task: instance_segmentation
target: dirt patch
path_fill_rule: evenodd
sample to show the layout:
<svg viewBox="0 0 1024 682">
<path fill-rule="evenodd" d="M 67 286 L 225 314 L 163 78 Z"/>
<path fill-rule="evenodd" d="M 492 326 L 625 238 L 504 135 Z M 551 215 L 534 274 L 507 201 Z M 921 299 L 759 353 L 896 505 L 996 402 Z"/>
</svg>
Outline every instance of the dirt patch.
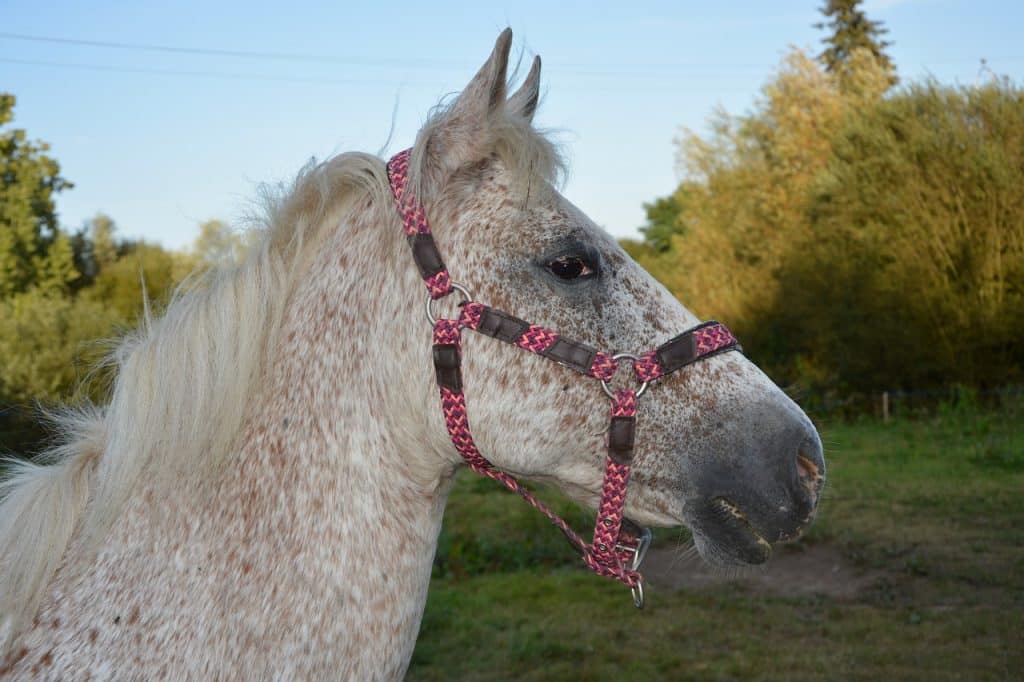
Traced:
<svg viewBox="0 0 1024 682">
<path fill-rule="evenodd" d="M 825 543 L 793 549 L 784 548 L 776 553 L 765 566 L 746 569 L 719 569 L 710 567 L 697 556 L 691 554 L 684 556 L 681 551 L 665 548 L 651 548 L 643 566 L 643 574 L 653 588 L 695 591 L 725 585 L 739 585 L 757 593 L 778 596 L 797 596 L 822 595 L 839 599 L 853 599 L 869 589 L 886 576 L 883 571 L 859 570 L 835 548 Z"/>
</svg>

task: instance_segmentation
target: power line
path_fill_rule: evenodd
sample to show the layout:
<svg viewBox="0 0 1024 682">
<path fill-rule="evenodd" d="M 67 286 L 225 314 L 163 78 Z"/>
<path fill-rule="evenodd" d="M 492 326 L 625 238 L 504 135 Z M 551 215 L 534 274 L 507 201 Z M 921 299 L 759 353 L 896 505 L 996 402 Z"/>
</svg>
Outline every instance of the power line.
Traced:
<svg viewBox="0 0 1024 682">
<path fill-rule="evenodd" d="M 458 69 L 471 68 L 466 64 L 440 61 L 342 56 L 307 53 L 253 51 L 206 47 L 191 47 L 160 44 L 108 41 L 0 32 L 0 39 L 133 51 L 271 60 L 280 61 L 409 68 Z M 709 64 L 695 62 L 691 63 L 657 63 L 595 68 L 592 64 L 562 63 L 553 71 L 580 75 L 611 76 L 643 76 L 662 77 L 671 73 L 654 74 L 650 71 L 670 72 L 691 69 L 709 70 Z M 744 64 L 715 64 L 717 68 L 752 69 L 763 69 L 765 64 L 748 63 Z"/>
<path fill-rule="evenodd" d="M 407 60 L 380 58 L 349 57 L 304 53 L 252 51 L 216 48 L 202 48 L 154 44 L 92 40 L 0 32 L 0 38 L 12 40 L 61 44 L 112 49 L 198 55 L 239 58 L 361 65 L 380 65 L 405 67 L 418 66 L 437 68 L 460 68 L 458 64 L 420 60 Z"/>
<path fill-rule="evenodd" d="M 122 50 L 254 59 L 359 65 L 459 69 L 469 67 L 466 63 L 461 63 L 415 59 L 374 58 L 304 53 L 254 51 L 207 47 L 191 47 L 160 44 L 108 41 L 4 32 L 0 32 L 0 39 Z M 638 71 L 646 71 L 654 69 L 675 70 L 694 68 L 706 69 L 710 65 L 700 62 L 688 63 L 670 63 L 636 64 L 596 69 L 592 64 L 564 63 L 560 66 L 571 68 L 574 73 L 602 75 L 636 75 Z M 718 64 L 715 66 L 730 68 L 762 68 L 764 64 L 749 63 L 745 64 Z"/>
<path fill-rule="evenodd" d="M 252 51 L 212 48 L 203 48 L 156 44 L 92 40 L 0 32 L 0 39 L 73 45 L 131 51 L 141 51 L 298 62 L 339 63 L 368 66 L 416 67 L 442 69 L 460 68 L 450 62 L 438 62 L 337 56 L 307 53 Z M 220 72 L 205 70 L 188 70 L 122 66 L 0 57 L 0 63 L 5 63 L 89 71 L 211 78 L 227 80 L 281 82 L 334 85 L 354 84 L 416 87 L 421 86 L 444 87 L 445 83 L 399 79 L 389 83 L 374 79 L 340 78 L 326 78 L 239 72 Z M 732 74 L 710 68 L 707 64 L 681 63 L 677 64 L 633 64 L 617 67 L 597 68 L 584 64 L 565 64 L 563 68 L 551 69 L 556 73 L 568 73 L 585 76 L 626 77 L 632 79 L 643 77 L 663 80 L 667 78 L 721 78 Z M 706 92 L 739 92 L 747 89 L 725 87 L 701 88 L 690 85 L 687 90 Z M 658 88 L 632 85 L 625 88 L 615 87 L 615 91 L 648 92 Z M 744 64 L 715 65 L 717 67 L 764 69 L 764 65 Z M 1006 61 L 1024 61 L 1024 57 L 1005 56 L 997 58 Z M 679 73 L 684 69 L 701 69 L 700 75 Z M 591 92 L 593 87 L 570 88 Z M 935 63 L 959 63 L 955 60 L 943 60 Z"/>
<path fill-rule="evenodd" d="M 313 84 L 342 85 L 348 84 L 379 85 L 390 87 L 445 87 L 445 83 L 422 81 L 384 81 L 376 79 L 335 79 L 285 76 L 269 74 L 165 69 L 137 67 L 125 67 L 108 65 L 20 59 L 0 57 L 0 63 L 101 72 L 125 73 L 130 74 L 213 78 L 226 80 L 283 82 Z M 561 87 L 559 91 L 592 93 L 605 91 L 614 93 L 631 92 L 647 93 L 665 91 L 662 86 L 627 86 L 575 86 Z M 749 88 L 737 88 L 721 87 L 707 88 L 689 87 L 688 92 L 748 92 Z"/>
<path fill-rule="evenodd" d="M 0 39 L 122 50 L 285 61 L 378 66 L 447 69 L 471 68 L 468 64 L 447 61 L 330 55 L 311 53 L 242 50 L 212 47 L 196 47 L 160 44 L 98 40 L 6 32 L 0 32 Z M 622 75 L 633 76 L 654 70 L 675 71 L 690 69 L 700 69 L 709 73 L 719 69 L 765 69 L 766 63 L 721 63 L 709 64 L 704 62 L 654 63 L 608 66 L 563 62 L 555 70 L 586 75 Z M 936 64 L 976 63 L 976 58 L 944 59 L 930 62 Z M 990 58 L 995 61 L 1024 61 L 1024 55 L 1006 55 Z"/>
<path fill-rule="evenodd" d="M 379 80 L 359 79 L 350 78 L 344 79 L 334 79 L 281 76 L 270 74 L 220 72 L 129 67 L 49 61 L 16 59 L 0 57 L 0 63 L 4 63 L 95 71 L 140 74 L 217 78 L 231 80 L 266 81 L 323 84 L 382 84 L 390 86 L 430 86 L 437 87 L 443 85 L 438 83 L 404 81 L 392 83 L 385 83 Z"/>
</svg>

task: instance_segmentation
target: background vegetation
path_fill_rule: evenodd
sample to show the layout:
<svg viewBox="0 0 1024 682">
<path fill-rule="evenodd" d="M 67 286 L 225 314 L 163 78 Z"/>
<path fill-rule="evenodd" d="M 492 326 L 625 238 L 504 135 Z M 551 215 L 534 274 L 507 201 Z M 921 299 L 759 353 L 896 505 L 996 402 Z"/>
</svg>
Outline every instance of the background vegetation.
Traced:
<svg viewBox="0 0 1024 682">
<path fill-rule="evenodd" d="M 0 93 L 0 450 L 28 454 L 41 450 L 46 436 L 37 408 L 61 401 L 102 400 L 110 377 L 96 366 L 103 360 L 107 346 L 103 342 L 139 325 L 144 314 L 167 303 L 176 285 L 192 270 L 239 256 L 244 238 L 215 219 L 202 224 L 192 250 L 174 253 L 155 244 L 119 238 L 114 220 L 100 213 L 75 230 L 60 227 L 55 207 L 55 195 L 74 186 L 60 175 L 59 163 L 49 155 L 46 143 L 30 141 L 25 130 L 12 127 L 16 101 L 13 95 Z"/>
<path fill-rule="evenodd" d="M 677 160 L 684 180 L 673 194 L 650 203 L 643 241 L 626 244 L 634 256 L 700 315 L 724 320 L 738 333 L 751 357 L 809 402 L 888 390 L 934 390 L 959 384 L 983 389 L 1021 382 L 1024 359 L 1024 184 L 1024 92 L 1013 82 L 993 77 L 970 86 L 949 86 L 930 80 L 899 85 L 879 37 L 883 29 L 863 16 L 855 2 L 836 0 L 825 5 L 833 32 L 818 59 L 792 48 L 750 112 L 739 116 L 718 110 L 711 118 L 706 136 L 685 130 L 677 141 Z"/>
<path fill-rule="evenodd" d="M 1024 413 L 1015 392 L 1024 371 L 1024 91 L 1012 81 L 992 77 L 970 85 L 898 81 L 881 25 L 866 18 L 858 0 L 828 0 L 822 10 L 825 49 L 818 56 L 792 48 L 747 114 L 713 113 L 706 135 L 685 130 L 675 144 L 682 181 L 673 194 L 651 200 L 642 239 L 624 246 L 698 315 L 724 320 L 739 334 L 750 356 L 807 405 L 823 430 L 830 476 L 819 519 L 805 539 L 780 551 L 810 556 L 825 547 L 858 576 L 857 588 L 846 594 L 764 592 L 740 580 L 698 589 L 654 582 L 645 612 L 635 612 L 621 586 L 586 574 L 565 542 L 539 515 L 486 480 L 461 477 L 449 505 L 410 679 L 1012 679 L 1024 666 L 1024 554 L 1019 537 L 1024 523 Z M 15 98 L 0 93 L 0 451 L 38 452 L 44 439 L 35 405 L 102 398 L 110 377 L 93 367 L 106 351 L 101 342 L 141 323 L 149 310 L 160 309 L 189 270 L 238 257 L 243 239 L 218 220 L 204 223 L 194 247 L 183 253 L 120 237 L 113 219 L 101 213 L 77 229 L 60 226 L 53 199 L 73 187 L 47 148 L 13 125 Z M 852 413 L 866 404 L 855 399 L 883 390 L 944 396 L 938 408 L 882 423 Z M 593 517 L 546 489 L 542 495 L 582 531 Z M 660 547 L 687 547 L 686 532 L 658 534 Z M 981 407 L 977 395 L 998 387 L 1002 396 Z"/>
</svg>

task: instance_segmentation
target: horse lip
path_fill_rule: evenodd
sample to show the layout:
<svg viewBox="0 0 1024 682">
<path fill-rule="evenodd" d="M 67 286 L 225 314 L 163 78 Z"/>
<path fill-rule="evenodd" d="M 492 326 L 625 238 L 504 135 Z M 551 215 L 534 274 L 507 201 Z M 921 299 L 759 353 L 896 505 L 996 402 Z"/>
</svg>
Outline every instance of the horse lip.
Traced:
<svg viewBox="0 0 1024 682">
<path fill-rule="evenodd" d="M 738 506 L 726 498 L 722 497 L 715 497 L 712 501 L 718 508 L 724 510 L 733 518 L 740 522 L 745 528 L 757 541 L 767 543 L 767 540 L 756 530 L 747 517 Z"/>
<path fill-rule="evenodd" d="M 712 525 L 718 525 L 721 533 L 712 533 L 705 523 L 699 533 L 705 540 L 713 543 L 717 549 L 709 559 L 718 559 L 714 563 L 726 559 L 725 563 L 730 564 L 752 565 L 761 564 L 768 560 L 772 552 L 772 544 L 758 532 L 742 509 L 732 501 L 724 497 L 716 497 L 709 500 L 709 510 L 716 512 Z"/>
</svg>

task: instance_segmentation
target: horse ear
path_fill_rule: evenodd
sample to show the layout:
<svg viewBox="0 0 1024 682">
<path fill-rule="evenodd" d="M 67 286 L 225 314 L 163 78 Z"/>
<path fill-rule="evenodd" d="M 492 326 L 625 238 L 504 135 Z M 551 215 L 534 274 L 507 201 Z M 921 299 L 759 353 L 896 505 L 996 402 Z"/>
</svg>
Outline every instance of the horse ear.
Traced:
<svg viewBox="0 0 1024 682">
<path fill-rule="evenodd" d="M 492 122 L 504 115 L 508 62 L 512 39 L 511 29 L 505 29 L 499 36 L 490 57 L 462 92 L 435 124 L 424 129 L 423 152 L 429 166 L 447 175 L 464 165 L 478 160 L 482 150 L 487 148 L 489 140 L 488 129 Z"/>
<path fill-rule="evenodd" d="M 539 102 L 539 96 L 541 61 L 540 57 L 536 56 L 526 77 L 519 89 L 509 98 L 507 105 L 508 111 L 523 118 L 528 122 L 532 121 Z"/>
<path fill-rule="evenodd" d="M 507 27 L 497 38 L 492 54 L 463 91 L 453 109 L 470 116 L 474 115 L 480 118 L 489 118 L 497 114 L 505 102 L 508 61 L 512 42 L 512 31 Z"/>
</svg>

